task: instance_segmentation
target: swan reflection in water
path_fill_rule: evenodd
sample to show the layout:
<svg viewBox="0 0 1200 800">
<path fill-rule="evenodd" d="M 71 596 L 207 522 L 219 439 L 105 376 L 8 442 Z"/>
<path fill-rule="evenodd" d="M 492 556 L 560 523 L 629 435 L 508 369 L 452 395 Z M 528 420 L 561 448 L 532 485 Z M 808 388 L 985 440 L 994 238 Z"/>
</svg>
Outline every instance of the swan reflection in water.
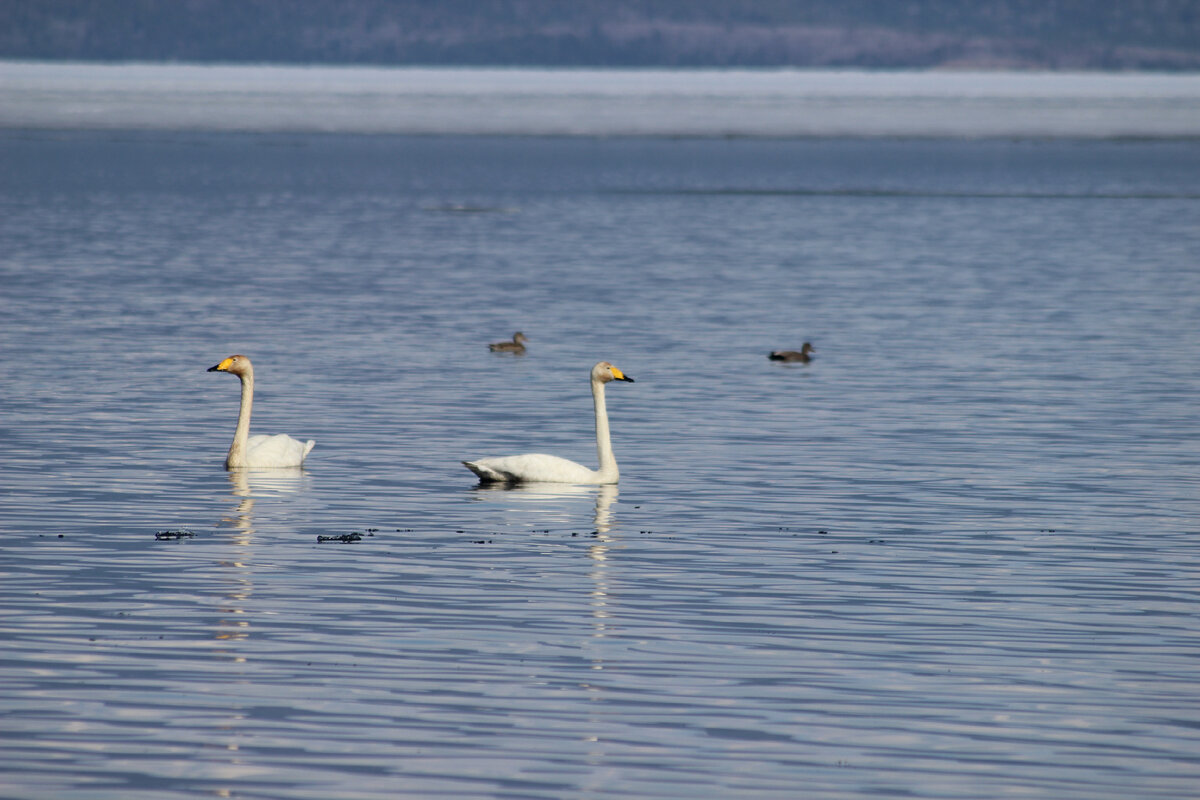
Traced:
<svg viewBox="0 0 1200 800">
<path fill-rule="evenodd" d="M 594 522 L 595 530 L 592 543 L 589 547 L 589 556 L 592 562 L 590 577 L 592 582 L 591 601 L 593 620 L 593 638 L 603 638 L 607 635 L 608 601 L 609 592 L 608 587 L 607 566 L 608 552 L 613 540 L 610 534 L 612 523 L 611 505 L 615 502 L 618 492 L 616 484 L 599 487 L 594 509 Z M 604 669 L 601 658 L 594 658 L 592 664 L 592 668 L 598 670 Z"/>
<path fill-rule="evenodd" d="M 239 531 L 238 544 L 249 544 L 249 536 L 254 533 L 252 514 L 256 499 L 281 494 L 294 494 L 302 489 L 307 474 L 300 467 L 294 468 L 260 469 L 237 469 L 229 471 L 228 476 L 231 486 L 231 493 L 237 501 L 230 515 L 222 518 L 217 527 L 234 527 Z"/>
<path fill-rule="evenodd" d="M 528 524 L 530 506 L 541 505 L 537 510 L 558 522 L 568 526 L 578 522 L 579 514 L 572 500 L 594 495 L 591 540 L 586 550 L 591 561 L 589 602 L 593 629 L 592 638 L 599 639 L 608 636 L 609 599 L 608 558 L 615 541 L 612 533 L 615 522 L 612 508 L 618 496 L 618 485 L 585 485 L 545 483 L 512 484 L 481 484 L 472 490 L 480 500 L 519 504 L 522 522 Z M 593 658 L 591 668 L 598 671 L 604 668 L 603 660 L 598 656 Z"/>
<path fill-rule="evenodd" d="M 216 639 L 226 641 L 245 639 L 249 632 L 249 622 L 245 614 L 245 606 L 253 591 L 253 569 L 250 563 L 253 551 L 255 530 L 253 514 L 256 498 L 282 493 L 295 493 L 301 489 L 305 474 L 300 468 L 261 470 L 234 469 L 227 474 L 234 502 L 232 510 L 217 523 L 217 529 L 232 528 L 234 532 L 230 555 L 219 562 L 229 585 L 220 608 L 221 616 L 217 623 Z M 227 651 L 226 656 L 241 662 L 241 657 Z"/>
<path fill-rule="evenodd" d="M 512 501 L 520 504 L 521 522 L 528 522 L 528 512 L 532 510 L 547 519 L 568 526 L 579 523 L 579 516 L 572 500 L 594 496 L 592 526 L 597 533 L 606 534 L 610 531 L 612 520 L 611 508 L 618 495 L 617 484 L 598 485 L 530 482 L 513 484 L 497 483 L 481 483 L 470 490 L 480 501 Z"/>
<path fill-rule="evenodd" d="M 211 651 L 213 657 L 222 663 L 217 667 L 223 671 L 240 669 L 247 661 L 247 646 L 242 643 L 251 637 L 256 616 L 252 613 L 255 571 L 254 558 L 256 546 L 254 512 L 256 499 L 300 491 L 306 478 L 301 468 L 264 470 L 234 469 L 227 473 L 233 502 L 231 508 L 217 523 L 217 529 L 232 529 L 233 533 L 224 548 L 224 554 L 217 563 L 220 579 L 226 586 L 215 609 L 217 613 L 212 636 L 220 644 Z M 214 744 L 226 750 L 229 770 L 240 770 L 243 766 L 239 750 L 244 739 L 247 714 L 241 703 L 233 700 L 224 711 L 225 717 L 214 725 Z M 232 790 L 216 789 L 217 796 L 233 796 Z"/>
</svg>

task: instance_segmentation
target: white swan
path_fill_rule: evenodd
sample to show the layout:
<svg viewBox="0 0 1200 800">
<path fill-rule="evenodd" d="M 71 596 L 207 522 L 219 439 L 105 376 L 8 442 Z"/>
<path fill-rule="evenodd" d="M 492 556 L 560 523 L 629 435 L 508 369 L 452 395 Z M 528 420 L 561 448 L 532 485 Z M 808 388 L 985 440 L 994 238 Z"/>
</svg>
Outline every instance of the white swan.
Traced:
<svg viewBox="0 0 1200 800">
<path fill-rule="evenodd" d="M 508 483 L 543 482 L 589 484 L 616 484 L 620 475 L 612 449 L 605 400 L 605 384 L 613 380 L 635 382 L 612 364 L 601 361 L 591 369 L 590 380 L 594 404 L 596 438 L 600 469 L 594 471 L 582 465 L 560 457 L 540 453 L 503 457 L 486 458 L 462 462 L 485 483 L 501 482 Z"/>
<path fill-rule="evenodd" d="M 254 468 L 280 468 L 301 466 L 315 444 L 313 439 L 303 443 L 285 434 L 248 436 L 254 387 L 254 377 L 252 364 L 246 355 L 231 355 L 207 370 L 231 373 L 238 376 L 241 382 L 241 397 L 239 414 L 234 436 L 225 463 L 227 469 Z"/>
</svg>

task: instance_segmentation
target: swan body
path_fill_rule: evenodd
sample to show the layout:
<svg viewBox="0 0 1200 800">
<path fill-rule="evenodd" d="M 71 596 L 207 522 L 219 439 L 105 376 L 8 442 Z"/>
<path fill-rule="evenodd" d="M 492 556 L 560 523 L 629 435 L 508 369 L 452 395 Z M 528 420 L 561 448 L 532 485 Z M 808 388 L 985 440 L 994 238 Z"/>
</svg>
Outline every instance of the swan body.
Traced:
<svg viewBox="0 0 1200 800">
<path fill-rule="evenodd" d="M 301 466 L 315 444 L 313 440 L 301 442 L 285 434 L 249 436 L 249 425 L 253 400 L 254 380 L 253 368 L 248 356 L 238 354 L 228 357 L 206 371 L 227 372 L 238 376 L 241 383 L 241 398 L 237 426 L 225 463 L 227 469 L 256 468 L 284 468 Z"/>
<path fill-rule="evenodd" d="M 485 483 L 535 483 L 540 482 L 586 484 L 617 483 L 617 475 L 610 480 L 602 479 L 599 472 L 565 458 L 541 453 L 533 453 L 513 456 L 486 458 L 463 463 Z"/>
<path fill-rule="evenodd" d="M 488 345 L 490 351 L 495 352 L 501 352 L 524 353 L 525 349 L 524 343 L 528 341 L 527 337 L 521 332 L 516 332 L 511 341 L 505 341 L 492 343 Z"/>
<path fill-rule="evenodd" d="M 612 449 L 605 400 L 605 385 L 613 380 L 631 382 L 635 380 L 610 363 L 601 361 L 591 369 L 590 380 L 593 397 L 599 469 L 595 470 L 561 457 L 538 453 L 463 461 L 464 465 L 478 476 L 481 483 L 530 483 L 539 482 L 589 484 L 617 484 L 619 477 L 618 467 Z"/>
<path fill-rule="evenodd" d="M 768 357 L 771 360 L 790 362 L 808 363 L 812 360 L 810 354 L 816 352 L 814 347 L 809 342 L 805 342 L 800 351 L 772 351 Z"/>
</svg>

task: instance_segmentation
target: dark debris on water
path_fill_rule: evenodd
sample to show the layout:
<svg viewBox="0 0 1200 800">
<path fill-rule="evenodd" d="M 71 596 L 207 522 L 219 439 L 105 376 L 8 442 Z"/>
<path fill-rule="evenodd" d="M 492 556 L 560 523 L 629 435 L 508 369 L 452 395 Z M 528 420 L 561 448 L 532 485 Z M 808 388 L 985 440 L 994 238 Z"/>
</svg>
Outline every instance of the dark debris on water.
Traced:
<svg viewBox="0 0 1200 800">
<path fill-rule="evenodd" d="M 194 538 L 196 534 L 193 531 L 185 529 L 177 529 L 173 530 L 157 531 L 155 534 L 155 540 L 176 540 L 188 538 Z"/>
<path fill-rule="evenodd" d="M 367 528 L 365 534 L 357 531 L 338 535 L 318 535 L 316 540 L 320 543 L 331 542 L 349 543 L 361 541 L 364 537 L 374 537 L 379 530 L 378 528 Z"/>
<path fill-rule="evenodd" d="M 361 541 L 363 537 L 361 533 L 354 532 L 350 533 L 337 535 L 317 535 L 317 543 L 332 542 L 349 543 Z"/>
</svg>

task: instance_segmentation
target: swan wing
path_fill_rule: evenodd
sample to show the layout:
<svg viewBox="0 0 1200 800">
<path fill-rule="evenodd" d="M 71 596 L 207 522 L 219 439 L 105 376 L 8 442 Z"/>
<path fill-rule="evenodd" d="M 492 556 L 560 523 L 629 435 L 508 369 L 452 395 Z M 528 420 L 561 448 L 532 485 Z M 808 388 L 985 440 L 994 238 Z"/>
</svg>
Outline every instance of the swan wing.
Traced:
<svg viewBox="0 0 1200 800">
<path fill-rule="evenodd" d="M 463 462 L 465 466 L 477 475 L 481 482 L 530 483 L 539 482 L 590 484 L 602 483 L 598 473 L 578 463 L 552 455 L 536 453 L 513 456 L 486 458 Z"/>
<path fill-rule="evenodd" d="M 315 444 L 314 440 L 301 442 L 285 434 L 275 435 L 255 435 L 248 439 L 246 449 L 246 467 L 272 468 L 301 466 Z"/>
</svg>

